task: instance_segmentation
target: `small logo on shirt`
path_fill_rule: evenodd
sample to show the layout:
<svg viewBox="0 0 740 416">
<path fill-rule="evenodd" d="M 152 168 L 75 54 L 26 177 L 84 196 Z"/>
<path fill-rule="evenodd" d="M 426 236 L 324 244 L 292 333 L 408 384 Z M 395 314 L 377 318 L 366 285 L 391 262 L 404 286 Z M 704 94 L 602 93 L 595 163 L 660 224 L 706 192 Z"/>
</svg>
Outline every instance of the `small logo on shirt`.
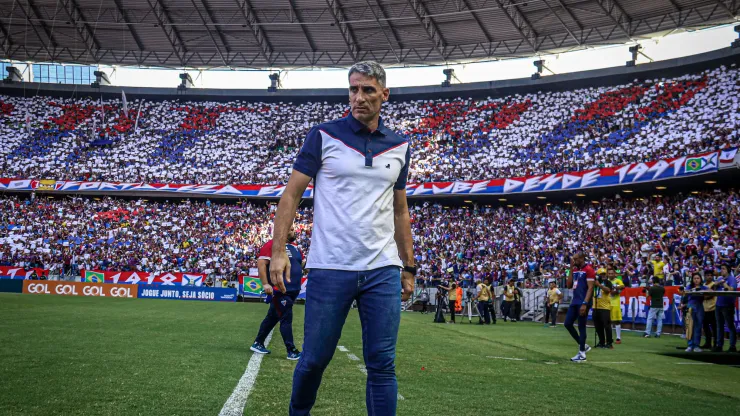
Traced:
<svg viewBox="0 0 740 416">
<path fill-rule="evenodd" d="M 386 169 L 390 169 L 390 167 L 391 169 L 390 164 L 387 164 L 385 165 Z"/>
</svg>

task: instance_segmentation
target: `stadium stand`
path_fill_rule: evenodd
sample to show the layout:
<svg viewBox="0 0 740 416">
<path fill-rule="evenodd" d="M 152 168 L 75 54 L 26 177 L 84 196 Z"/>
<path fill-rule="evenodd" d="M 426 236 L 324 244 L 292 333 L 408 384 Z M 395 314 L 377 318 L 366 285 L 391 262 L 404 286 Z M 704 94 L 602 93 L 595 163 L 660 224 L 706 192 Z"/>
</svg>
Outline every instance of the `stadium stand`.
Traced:
<svg viewBox="0 0 740 416">
<path fill-rule="evenodd" d="M 544 279 L 564 277 L 568 255 L 584 248 L 596 265 L 614 262 L 636 285 L 655 274 L 652 258 L 656 254 L 665 263 L 668 278 L 676 285 L 684 281 L 687 272 L 723 262 L 740 267 L 740 194 L 731 190 L 666 197 L 604 200 L 597 204 L 591 202 L 511 208 L 484 206 L 446 207 L 438 203 L 426 202 L 410 206 L 417 261 L 422 266 L 419 278 L 428 282 L 454 277 L 468 283 L 488 278 L 497 285 L 510 278 L 520 279 L 529 287 L 540 287 Z M 24 199 L 5 195 L 0 201 L 0 265 L 53 270 L 52 274 L 77 274 L 77 270 L 95 270 L 205 273 L 213 278 L 227 277 L 231 279 L 255 266 L 258 249 L 270 238 L 274 206 L 243 201 L 235 204 L 218 204 L 205 200 L 188 200 L 181 202 L 84 198 Z M 308 253 L 312 216 L 311 208 L 302 208 L 297 219 L 298 244 Z"/>
<path fill-rule="evenodd" d="M 617 86 L 543 92 L 486 99 L 391 101 L 383 111 L 385 124 L 410 138 L 414 154 L 409 182 L 471 180 L 521 176 L 605 167 L 696 153 L 738 145 L 740 83 L 737 68 L 722 66 L 704 72 L 666 79 L 650 79 Z M 55 100 L 45 97 L 22 98 L 0 95 L 0 177 L 13 178 L 199 184 L 285 184 L 291 163 L 310 126 L 347 114 L 347 105 L 319 102 L 298 104 L 233 101 L 227 103 L 162 101 L 131 102 L 125 113 L 120 100 L 76 99 Z"/>
</svg>

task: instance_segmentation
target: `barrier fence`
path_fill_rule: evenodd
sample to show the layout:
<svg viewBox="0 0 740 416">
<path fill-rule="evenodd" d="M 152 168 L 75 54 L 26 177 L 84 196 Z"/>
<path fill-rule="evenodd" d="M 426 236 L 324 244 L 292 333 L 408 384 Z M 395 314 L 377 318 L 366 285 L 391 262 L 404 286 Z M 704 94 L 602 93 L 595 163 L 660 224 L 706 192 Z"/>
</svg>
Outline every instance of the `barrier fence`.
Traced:
<svg viewBox="0 0 740 416">
<path fill-rule="evenodd" d="M 200 287 L 195 286 L 185 287 L 170 285 L 145 285 L 85 282 L 50 281 L 31 280 L 23 280 L 21 292 L 25 294 L 38 295 L 50 295 L 96 297 L 121 298 L 142 298 L 211 301 L 236 302 L 238 293 L 236 288 L 222 288 Z M 8 286 L 9 292 L 18 292 L 17 287 Z"/>
</svg>

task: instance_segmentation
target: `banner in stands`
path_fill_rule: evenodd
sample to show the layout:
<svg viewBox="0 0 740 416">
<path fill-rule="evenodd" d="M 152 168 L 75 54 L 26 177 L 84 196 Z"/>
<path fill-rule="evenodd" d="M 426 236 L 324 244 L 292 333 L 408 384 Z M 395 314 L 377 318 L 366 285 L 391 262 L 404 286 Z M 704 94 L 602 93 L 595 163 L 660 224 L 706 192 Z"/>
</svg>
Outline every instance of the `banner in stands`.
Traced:
<svg viewBox="0 0 740 416">
<path fill-rule="evenodd" d="M 623 318 L 623 322 L 646 324 L 650 303 L 646 293 L 647 288 L 641 287 L 636 288 L 625 288 L 621 294 L 621 303 Z M 663 308 L 665 312 L 663 323 L 669 325 L 673 324 L 678 325 L 683 325 L 684 316 L 680 309 L 680 296 L 678 290 L 679 286 L 665 286 L 666 291 L 663 300 Z M 736 307 L 735 310 L 735 324 L 737 329 L 740 329 L 740 310 Z M 736 306 L 738 302 L 736 299 Z"/>
<path fill-rule="evenodd" d="M 259 297 L 262 293 L 263 287 L 259 278 L 255 275 L 238 275 L 239 287 L 239 291 L 242 296 L 247 297 Z"/>
<path fill-rule="evenodd" d="M 194 286 L 198 287 L 202 286 L 205 278 L 205 274 L 199 273 L 184 273 L 176 272 L 159 274 L 144 272 L 123 272 L 113 271 L 81 270 L 81 281 L 85 282 L 102 283 L 131 284 L 163 285 L 186 286 Z"/>
<path fill-rule="evenodd" d="M 18 280 L 31 279 L 31 278 L 34 271 L 38 277 L 45 276 L 49 276 L 49 270 L 40 268 L 26 269 L 16 267 L 0 266 L 0 279 L 16 279 Z"/>
<path fill-rule="evenodd" d="M 189 288 L 171 287 L 166 288 L 161 285 L 138 285 L 138 298 L 145 298 L 164 299 L 187 300 L 215 301 L 234 302 L 237 300 L 237 289 L 233 288 L 190 287 Z"/>
<path fill-rule="evenodd" d="M 623 322 L 646 324 L 648 313 L 650 306 L 650 300 L 646 292 L 648 288 L 640 287 L 626 288 L 620 293 L 620 300 L 623 318 Z M 663 323 L 669 324 L 683 325 L 683 315 L 678 307 L 680 304 L 680 296 L 676 298 L 678 294 L 678 286 L 666 286 L 663 301 L 663 308 L 665 312 Z M 675 303 L 677 299 L 679 303 Z"/>
<path fill-rule="evenodd" d="M 255 275 L 241 275 L 238 276 L 239 284 L 239 291 L 242 296 L 247 297 L 258 297 L 262 295 L 263 287 L 259 278 L 256 274 L 256 268 L 255 271 Z M 307 279 L 304 275 L 301 280 L 301 290 L 297 299 L 306 299 L 306 291 Z M 250 270 L 250 274 L 251 274 L 252 270 Z"/>
<path fill-rule="evenodd" d="M 565 190 L 573 190 L 638 183 L 715 172 L 722 167 L 735 166 L 738 152 L 736 148 L 693 155 L 642 163 L 634 163 L 616 167 L 524 177 L 469 181 L 413 183 L 407 184 L 407 196 L 423 195 L 505 194 Z M 225 185 L 146 183 L 58 181 L 27 179 L 14 179 L 0 178 L 0 191 L 52 190 L 51 181 L 54 191 L 78 192 L 91 191 L 111 193 L 121 192 L 164 193 L 276 198 L 280 197 L 285 189 L 285 185 Z M 303 194 L 303 198 L 313 198 L 313 188 L 309 186 Z"/>
<path fill-rule="evenodd" d="M 60 295 L 75 296 L 109 297 L 130 298 L 136 298 L 138 294 L 137 287 L 129 285 L 114 284 L 75 282 L 53 281 L 23 280 L 23 294 L 30 294 Z"/>
<path fill-rule="evenodd" d="M 636 163 L 610 168 L 602 168 L 580 171 L 525 177 L 488 180 L 448 182 L 436 182 L 407 185 L 407 196 L 421 195 L 495 194 L 503 194 L 567 190 L 574 190 L 597 187 L 613 186 L 689 176 L 695 174 L 717 172 L 720 166 L 719 157 L 721 152 L 708 153 L 643 163 Z"/>
</svg>

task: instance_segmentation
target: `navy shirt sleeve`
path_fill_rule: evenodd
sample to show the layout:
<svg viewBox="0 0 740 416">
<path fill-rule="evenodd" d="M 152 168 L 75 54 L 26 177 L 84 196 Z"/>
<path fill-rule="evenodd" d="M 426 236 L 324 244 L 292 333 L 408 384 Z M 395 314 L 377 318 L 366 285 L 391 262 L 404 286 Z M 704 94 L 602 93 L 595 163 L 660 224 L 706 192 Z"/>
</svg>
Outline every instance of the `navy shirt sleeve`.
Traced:
<svg viewBox="0 0 740 416">
<path fill-rule="evenodd" d="M 394 186 L 394 189 L 399 190 L 406 189 L 407 180 L 410 161 L 410 143 L 406 153 L 405 159 L 405 163 Z"/>
<path fill-rule="evenodd" d="M 322 160 L 322 137 L 318 127 L 314 127 L 309 132 L 303 145 L 294 162 L 293 169 L 313 178 L 315 178 L 318 171 L 321 166 Z"/>
</svg>

